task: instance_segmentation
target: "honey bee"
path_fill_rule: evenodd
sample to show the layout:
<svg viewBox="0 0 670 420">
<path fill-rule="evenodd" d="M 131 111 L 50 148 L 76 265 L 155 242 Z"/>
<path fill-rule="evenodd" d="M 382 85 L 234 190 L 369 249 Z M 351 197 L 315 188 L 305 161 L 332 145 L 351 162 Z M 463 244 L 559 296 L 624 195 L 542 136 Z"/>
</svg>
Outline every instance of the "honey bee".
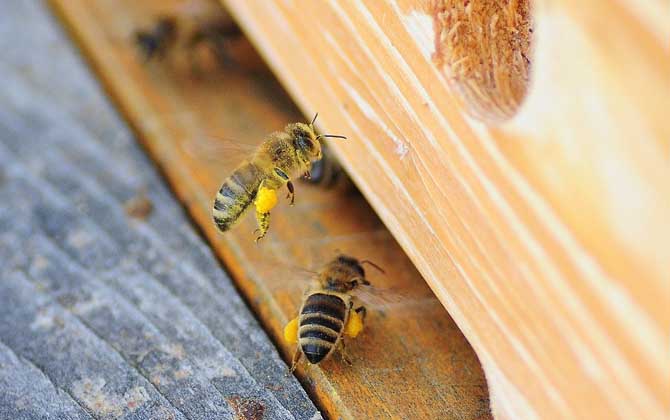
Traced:
<svg viewBox="0 0 670 420">
<path fill-rule="evenodd" d="M 134 35 L 136 44 L 145 60 L 149 61 L 155 57 L 159 58 L 163 58 L 169 50 L 175 46 L 177 39 L 178 28 L 176 18 L 169 16 L 164 16 L 158 18 L 151 29 L 140 30 L 136 31 Z"/>
<path fill-rule="evenodd" d="M 253 202 L 255 205 L 259 236 L 255 239 L 257 241 L 264 237 L 269 229 L 270 211 L 277 203 L 276 191 L 286 184 L 288 191 L 287 197 L 293 205 L 295 197 L 294 187 L 291 181 L 292 176 L 308 172 L 312 162 L 317 161 L 322 157 L 321 142 L 324 137 L 347 139 L 343 136 L 326 134 L 316 134 L 314 124 L 318 113 L 310 123 L 292 123 L 285 126 L 284 130 L 271 133 L 257 149 L 251 158 L 242 162 L 225 181 L 215 196 L 212 214 L 214 222 L 221 232 L 226 232 L 237 222 Z"/>
<path fill-rule="evenodd" d="M 351 364 L 345 353 L 344 336 L 355 338 L 362 330 L 366 312 L 365 306 L 355 304 L 355 299 L 352 293 L 357 287 L 370 285 L 362 265 L 368 263 L 383 273 L 383 270 L 368 260 L 361 261 L 346 255 L 339 255 L 325 266 L 317 275 L 311 288 L 306 292 L 298 316 L 287 324 L 284 329 L 284 337 L 287 342 L 297 345 L 292 361 L 290 372 L 294 371 L 303 353 L 310 364 L 317 364 L 325 360 L 338 348 L 345 363 Z"/>
</svg>

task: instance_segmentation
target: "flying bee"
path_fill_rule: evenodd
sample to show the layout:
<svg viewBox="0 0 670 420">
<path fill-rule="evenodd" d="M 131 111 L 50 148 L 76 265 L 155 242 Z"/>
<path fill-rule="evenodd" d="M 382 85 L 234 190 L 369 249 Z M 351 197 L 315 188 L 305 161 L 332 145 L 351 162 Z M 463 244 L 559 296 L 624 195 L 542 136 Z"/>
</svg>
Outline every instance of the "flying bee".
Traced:
<svg viewBox="0 0 670 420">
<path fill-rule="evenodd" d="M 216 226 L 223 232 L 228 231 L 241 217 L 253 202 L 255 205 L 259 236 L 255 239 L 257 241 L 264 237 L 269 229 L 270 211 L 277 203 L 276 191 L 286 184 L 288 191 L 288 197 L 293 205 L 295 197 L 294 188 L 291 177 L 308 172 L 312 162 L 320 160 L 322 156 L 320 141 L 325 137 L 347 139 L 343 136 L 324 134 L 317 135 L 314 126 L 318 113 L 310 123 L 292 123 L 285 126 L 284 130 L 271 133 L 257 149 L 251 158 L 242 162 L 225 181 L 215 196 L 212 214 Z"/>
<path fill-rule="evenodd" d="M 345 354 L 344 336 L 355 338 L 363 328 L 366 311 L 364 306 L 355 304 L 352 292 L 361 285 L 370 286 L 362 265 L 368 263 L 383 272 L 380 268 L 370 261 L 361 261 L 346 255 L 339 255 L 325 266 L 317 275 L 312 286 L 305 294 L 298 316 L 287 324 L 284 329 L 284 337 L 287 342 L 297 345 L 290 370 L 294 371 L 302 355 L 305 355 L 310 364 L 317 364 L 327 359 L 338 348 L 343 359 L 351 365 Z"/>
<path fill-rule="evenodd" d="M 136 31 L 134 35 L 136 44 L 144 58 L 148 61 L 155 57 L 159 58 L 163 58 L 169 50 L 173 48 L 176 44 L 178 32 L 177 20 L 173 17 L 169 16 L 164 16 L 158 18 L 152 28 L 143 30 Z"/>
</svg>

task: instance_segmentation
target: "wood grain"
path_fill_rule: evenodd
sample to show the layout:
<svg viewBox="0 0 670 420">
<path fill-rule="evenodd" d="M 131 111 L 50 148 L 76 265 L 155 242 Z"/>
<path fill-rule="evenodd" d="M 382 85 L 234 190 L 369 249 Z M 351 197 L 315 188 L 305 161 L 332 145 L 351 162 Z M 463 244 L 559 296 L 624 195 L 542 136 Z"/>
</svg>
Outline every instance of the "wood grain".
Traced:
<svg viewBox="0 0 670 420">
<path fill-rule="evenodd" d="M 3 58 L 0 67 L 4 82 L 0 87 L 0 328 L 0 418 L 21 420 L 44 419 L 232 419 L 239 405 L 255 406 L 269 418 L 315 420 L 322 417 L 295 377 L 286 376 L 285 363 L 192 223 L 107 99 L 88 68 L 78 58 L 72 44 L 41 1 L 10 0 L 3 2 L 0 29 L 14 35 L 0 37 Z M 129 214 L 123 205 L 139 195 L 155 205 L 149 212 Z"/>
<path fill-rule="evenodd" d="M 304 112 L 321 111 L 323 128 L 349 136 L 354 141 L 332 145 L 359 187 L 474 346 L 487 374 L 495 413 L 504 418 L 664 418 L 670 409 L 670 361 L 668 354 L 670 262 L 670 124 L 666 115 L 670 105 L 670 7 L 666 1 L 532 1 L 532 45 L 525 97 L 518 107 L 504 110 L 511 118 L 490 118 L 479 110 L 496 84 L 477 85 L 488 76 L 458 79 L 459 67 L 447 67 L 435 57 L 436 47 L 468 34 L 451 19 L 436 12 L 453 8 L 475 9 L 466 2 L 401 0 L 384 1 L 249 1 L 223 0 Z M 486 32 L 500 27 L 498 12 L 475 21 L 474 31 Z M 508 26 L 518 24 L 514 13 L 505 14 Z M 526 2 L 496 2 L 509 8 Z"/>
<path fill-rule="evenodd" d="M 299 367 L 298 376 L 329 418 L 453 418 L 457 419 L 490 418 L 486 383 L 479 363 L 471 348 L 400 248 L 360 195 L 339 190 L 323 190 L 300 183 L 296 185 L 296 205 L 290 209 L 284 202 L 273 212 L 270 233 L 259 245 L 253 243 L 254 220 L 247 218 L 232 233 L 220 235 L 211 221 L 210 207 L 214 194 L 227 174 L 222 161 L 193 153 L 192 142 L 208 150 L 208 132 L 244 141 L 260 141 L 267 133 L 280 128 L 288 121 L 305 120 L 265 68 L 258 66 L 259 60 L 247 59 L 253 50 L 239 47 L 241 68 L 212 69 L 196 78 L 180 54 L 162 62 L 143 65 L 130 41 L 132 33 L 138 27 L 149 24 L 156 15 L 182 10 L 179 2 L 86 1 L 54 0 L 52 4 L 79 42 L 109 91 L 206 235 L 287 359 L 294 351 L 280 339 L 283 325 L 296 314 L 304 286 L 295 272 L 284 270 L 282 264 L 314 269 L 335 255 L 336 250 L 369 259 L 385 268 L 387 276 L 371 273 L 370 280 L 380 289 L 390 289 L 406 296 L 401 303 L 370 311 L 365 331 L 346 348 L 354 363 L 350 368 L 335 358 L 317 367 Z"/>
</svg>

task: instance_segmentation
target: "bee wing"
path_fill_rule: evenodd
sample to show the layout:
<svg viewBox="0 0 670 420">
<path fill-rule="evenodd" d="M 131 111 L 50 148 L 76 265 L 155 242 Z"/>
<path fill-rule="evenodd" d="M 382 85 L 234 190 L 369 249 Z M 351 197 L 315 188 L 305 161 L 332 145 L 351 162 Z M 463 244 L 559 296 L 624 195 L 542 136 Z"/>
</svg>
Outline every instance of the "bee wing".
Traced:
<svg viewBox="0 0 670 420">
<path fill-rule="evenodd" d="M 201 135 L 190 139 L 186 139 L 179 143 L 181 148 L 188 157 L 204 165 L 216 167 L 220 167 L 228 171 L 232 170 L 244 160 L 251 158 L 262 142 L 262 139 L 255 142 L 237 140 L 220 136 L 210 135 Z"/>
<path fill-rule="evenodd" d="M 354 293 L 357 298 L 367 307 L 377 310 L 396 310 L 401 307 L 421 305 L 422 306 L 435 304 L 440 305 L 434 294 L 430 293 L 419 295 L 398 289 L 386 288 L 377 288 L 373 286 L 360 286 Z"/>
<path fill-rule="evenodd" d="M 299 305 L 303 295 L 317 274 L 317 271 L 297 263 L 286 257 L 276 254 L 271 249 L 260 249 L 254 256 L 253 266 L 254 270 L 254 275 L 265 280 L 264 287 L 278 299 L 288 299 Z"/>
<path fill-rule="evenodd" d="M 253 267 L 256 275 L 260 278 L 266 279 L 265 287 L 280 301 L 291 301 L 298 309 L 302 300 L 305 292 L 313 286 L 313 282 L 326 262 L 330 260 L 335 253 L 314 250 L 309 248 L 303 251 L 300 263 L 296 263 L 285 244 L 280 243 L 261 249 L 255 254 Z M 389 287 L 381 287 L 361 285 L 352 292 L 353 296 L 368 309 L 378 312 L 396 311 L 417 306 L 438 308 L 442 306 L 432 292 L 427 288 L 416 291 L 413 287 L 411 291 L 401 286 Z M 370 279 L 375 284 L 375 278 Z"/>
</svg>

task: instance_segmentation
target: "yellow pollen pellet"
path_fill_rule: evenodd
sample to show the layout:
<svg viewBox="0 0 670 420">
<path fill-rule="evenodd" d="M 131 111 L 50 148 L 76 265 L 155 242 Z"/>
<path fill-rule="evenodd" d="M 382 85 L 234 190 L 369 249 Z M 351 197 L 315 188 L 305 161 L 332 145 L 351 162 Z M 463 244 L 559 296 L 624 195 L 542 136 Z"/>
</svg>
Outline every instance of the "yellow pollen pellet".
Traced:
<svg viewBox="0 0 670 420">
<path fill-rule="evenodd" d="M 361 317 L 358 313 L 351 309 L 347 323 L 345 327 L 344 334 L 351 337 L 355 337 L 362 331 L 363 327 L 363 321 Z"/>
<path fill-rule="evenodd" d="M 284 337 L 285 341 L 291 344 L 296 344 L 298 341 L 298 337 L 299 321 L 298 316 L 285 325 L 284 329 Z"/>
<path fill-rule="evenodd" d="M 263 187 L 261 187 L 258 192 L 255 200 L 255 204 L 257 212 L 262 214 L 267 213 L 273 208 L 275 207 L 278 201 L 277 195 L 275 190 Z"/>
</svg>

